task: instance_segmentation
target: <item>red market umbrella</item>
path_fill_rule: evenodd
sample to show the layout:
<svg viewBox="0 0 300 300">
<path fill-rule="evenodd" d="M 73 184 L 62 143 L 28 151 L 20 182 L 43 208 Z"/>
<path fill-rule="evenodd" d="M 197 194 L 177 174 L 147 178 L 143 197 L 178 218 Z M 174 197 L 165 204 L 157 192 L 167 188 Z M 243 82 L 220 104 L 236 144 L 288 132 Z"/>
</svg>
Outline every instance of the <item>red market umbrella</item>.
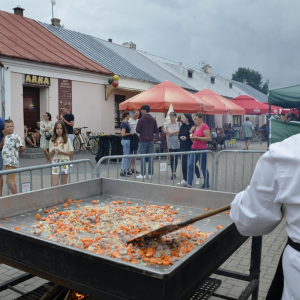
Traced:
<svg viewBox="0 0 300 300">
<path fill-rule="evenodd" d="M 286 115 L 286 114 L 291 112 L 292 113 L 297 116 L 298 114 L 298 110 L 283 109 L 283 108 L 273 105 L 271 105 L 271 114 Z M 263 103 L 269 105 L 267 100 L 266 102 Z"/>
<path fill-rule="evenodd" d="M 207 114 L 226 115 L 245 115 L 246 112 L 245 109 L 225 98 L 214 92 L 209 89 L 203 89 L 203 90 L 196 93 L 195 96 L 199 99 L 204 100 L 214 105 L 214 109 L 212 112 L 208 112 Z"/>
<path fill-rule="evenodd" d="M 269 112 L 269 106 L 263 103 L 258 101 L 254 98 L 247 95 L 242 95 L 232 99 L 232 102 L 238 105 L 246 110 L 246 114 L 251 115 L 257 115 L 268 114 Z"/>
<path fill-rule="evenodd" d="M 205 114 L 210 111 L 210 112 L 214 110 L 214 105 L 211 104 L 204 100 L 198 99 L 195 95 L 176 85 L 169 81 L 165 81 L 131 98 L 119 104 L 119 110 L 126 111 L 131 111 L 135 109 L 140 109 L 141 106 L 146 104 L 150 106 L 152 112 L 167 112 L 171 104 L 172 104 L 175 112 L 195 113 L 200 112 Z"/>
</svg>

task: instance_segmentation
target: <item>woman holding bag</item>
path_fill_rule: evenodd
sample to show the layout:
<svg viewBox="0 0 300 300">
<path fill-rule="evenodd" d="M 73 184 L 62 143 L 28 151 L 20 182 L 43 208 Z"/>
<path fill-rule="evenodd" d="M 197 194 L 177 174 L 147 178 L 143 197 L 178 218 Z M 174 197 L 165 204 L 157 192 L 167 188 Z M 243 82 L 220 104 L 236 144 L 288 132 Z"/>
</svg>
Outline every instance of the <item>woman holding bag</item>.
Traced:
<svg viewBox="0 0 300 300">
<path fill-rule="evenodd" d="M 45 112 L 43 116 L 44 117 L 44 121 L 41 121 L 40 124 L 41 139 L 40 142 L 40 148 L 42 148 L 46 157 L 46 164 L 51 163 L 53 162 L 49 153 L 49 144 L 51 137 L 53 133 L 54 124 L 51 121 L 52 117 L 50 113 L 49 112 Z"/>
</svg>

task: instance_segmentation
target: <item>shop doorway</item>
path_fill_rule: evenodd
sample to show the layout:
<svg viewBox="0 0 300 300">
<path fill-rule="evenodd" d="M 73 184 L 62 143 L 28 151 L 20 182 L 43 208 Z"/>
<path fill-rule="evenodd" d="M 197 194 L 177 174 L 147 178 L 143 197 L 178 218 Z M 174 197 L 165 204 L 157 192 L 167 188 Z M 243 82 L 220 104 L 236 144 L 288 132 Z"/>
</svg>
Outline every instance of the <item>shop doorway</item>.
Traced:
<svg viewBox="0 0 300 300">
<path fill-rule="evenodd" d="M 24 125 L 27 125 L 28 129 L 30 128 L 33 129 L 36 125 L 37 122 L 40 121 L 40 88 L 26 87 L 24 85 L 23 90 L 23 100 L 24 120 Z"/>
</svg>

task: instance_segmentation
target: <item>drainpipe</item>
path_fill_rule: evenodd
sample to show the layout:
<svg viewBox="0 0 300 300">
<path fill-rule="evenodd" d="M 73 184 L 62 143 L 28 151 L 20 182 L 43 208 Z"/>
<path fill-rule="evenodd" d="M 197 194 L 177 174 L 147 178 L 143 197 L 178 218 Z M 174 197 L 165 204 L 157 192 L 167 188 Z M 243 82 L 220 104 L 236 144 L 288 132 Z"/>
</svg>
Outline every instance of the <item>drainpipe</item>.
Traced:
<svg viewBox="0 0 300 300">
<path fill-rule="evenodd" d="M 1 109 L 2 107 L 1 112 L 2 118 L 6 119 L 5 118 L 5 88 L 4 83 L 5 85 L 4 76 L 4 66 L 0 61 L 1 73 L 1 81 L 0 85 L 1 103 Z"/>
</svg>

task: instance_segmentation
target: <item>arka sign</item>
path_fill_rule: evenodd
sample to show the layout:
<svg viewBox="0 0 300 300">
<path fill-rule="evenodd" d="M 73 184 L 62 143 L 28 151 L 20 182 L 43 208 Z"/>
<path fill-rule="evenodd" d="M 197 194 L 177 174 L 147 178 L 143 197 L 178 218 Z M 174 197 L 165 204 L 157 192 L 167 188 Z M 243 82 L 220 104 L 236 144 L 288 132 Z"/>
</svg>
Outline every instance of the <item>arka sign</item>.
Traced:
<svg viewBox="0 0 300 300">
<path fill-rule="evenodd" d="M 46 77 L 40 76 L 35 75 L 25 74 L 25 83 L 28 84 L 33 84 L 37 85 L 50 86 L 50 77 Z"/>
</svg>

